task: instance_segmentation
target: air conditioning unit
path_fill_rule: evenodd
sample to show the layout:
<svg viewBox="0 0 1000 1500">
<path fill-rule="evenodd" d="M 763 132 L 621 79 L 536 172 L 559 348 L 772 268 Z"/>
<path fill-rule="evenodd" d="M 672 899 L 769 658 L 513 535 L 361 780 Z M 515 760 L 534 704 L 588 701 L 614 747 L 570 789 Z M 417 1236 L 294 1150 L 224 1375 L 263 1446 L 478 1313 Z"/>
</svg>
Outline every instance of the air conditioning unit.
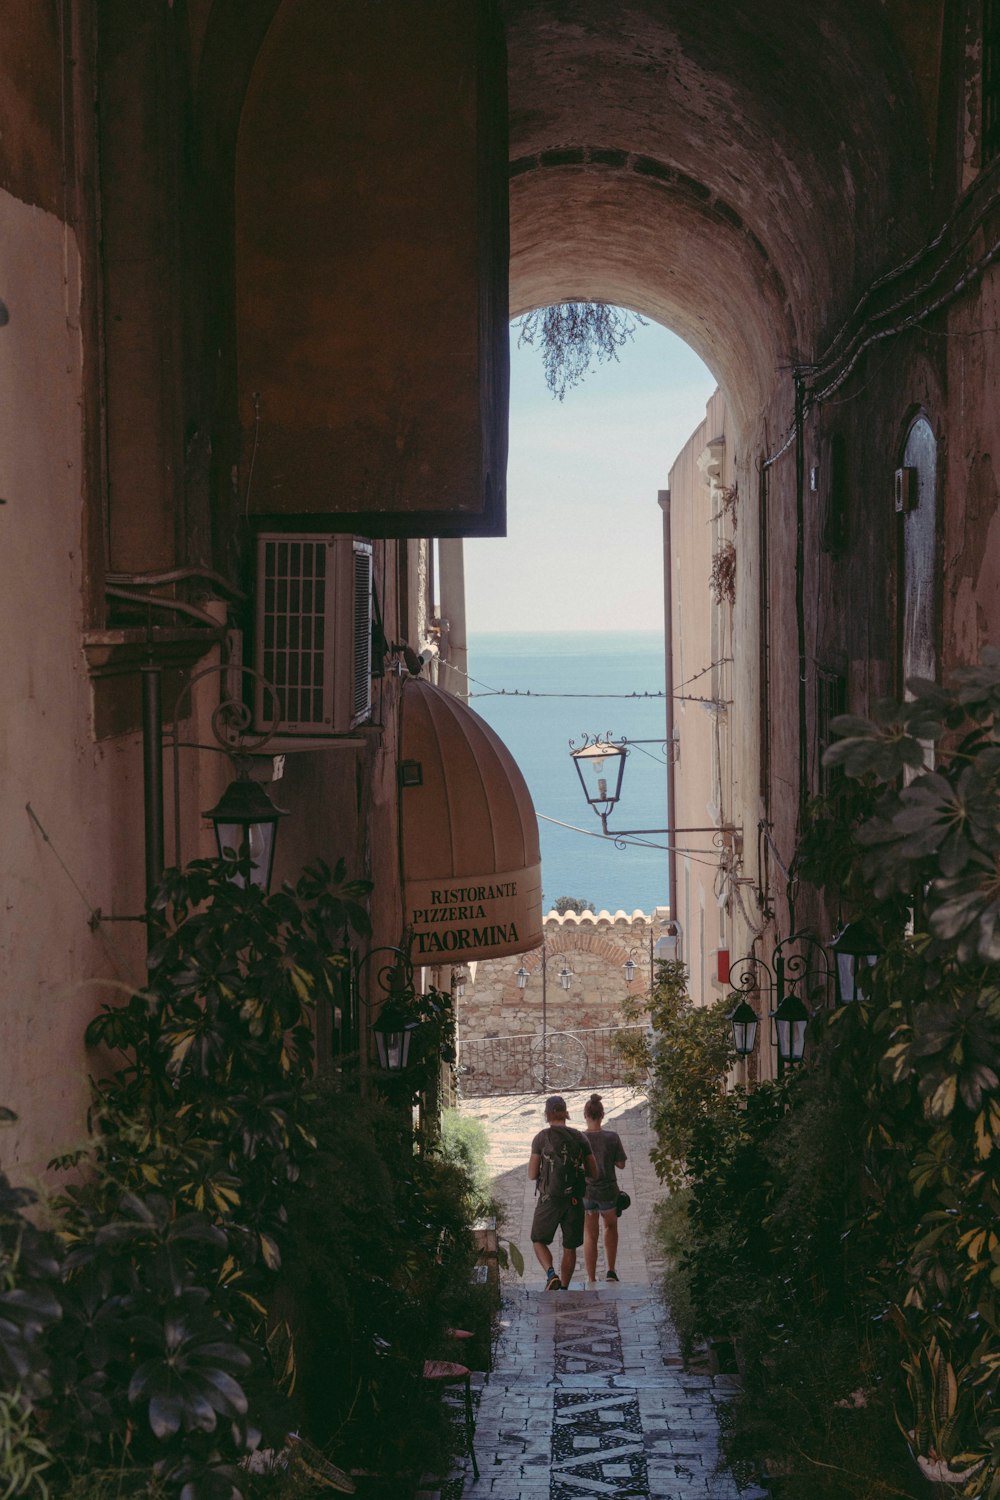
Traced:
<svg viewBox="0 0 1000 1500">
<path fill-rule="evenodd" d="M 255 641 L 255 667 L 278 693 L 278 733 L 307 737 L 349 731 L 371 716 L 372 544 L 360 539 L 330 535 L 262 533 L 258 538 Z M 260 682 L 255 689 L 255 724 L 260 728 L 272 724 L 276 707 L 271 695 Z"/>
</svg>

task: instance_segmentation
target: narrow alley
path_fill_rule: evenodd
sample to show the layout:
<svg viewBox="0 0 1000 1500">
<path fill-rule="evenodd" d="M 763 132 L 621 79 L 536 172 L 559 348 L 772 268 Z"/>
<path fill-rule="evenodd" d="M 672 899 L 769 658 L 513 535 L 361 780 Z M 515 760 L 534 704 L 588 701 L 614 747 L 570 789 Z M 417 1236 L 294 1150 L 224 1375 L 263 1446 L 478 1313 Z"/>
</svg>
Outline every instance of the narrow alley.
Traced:
<svg viewBox="0 0 1000 1500">
<path fill-rule="evenodd" d="M 662 1191 L 650 1163 L 645 1099 L 624 1088 L 605 1091 L 606 1124 L 621 1135 L 629 1160 L 619 1179 L 633 1203 L 620 1220 L 619 1285 L 607 1284 L 601 1247 L 597 1290 L 586 1291 L 581 1257 L 571 1291 L 547 1295 L 529 1243 L 534 1191 L 526 1176 L 529 1141 L 542 1122 L 541 1099 L 534 1095 L 471 1101 L 466 1110 L 482 1120 L 489 1132 L 496 1193 L 508 1208 L 504 1230 L 525 1254 L 525 1277 L 509 1279 L 505 1292 L 505 1328 L 494 1369 L 483 1385 L 475 1437 L 482 1479 L 464 1493 L 499 1500 L 572 1500 L 586 1496 L 628 1496 L 645 1500 L 752 1500 L 763 1491 L 739 1488 L 731 1475 L 719 1471 L 719 1409 L 732 1387 L 731 1377 L 684 1372 L 677 1339 L 656 1288 L 659 1270 L 648 1235 L 651 1211 Z M 567 1095 L 571 1123 L 582 1127 L 584 1092 Z"/>
</svg>

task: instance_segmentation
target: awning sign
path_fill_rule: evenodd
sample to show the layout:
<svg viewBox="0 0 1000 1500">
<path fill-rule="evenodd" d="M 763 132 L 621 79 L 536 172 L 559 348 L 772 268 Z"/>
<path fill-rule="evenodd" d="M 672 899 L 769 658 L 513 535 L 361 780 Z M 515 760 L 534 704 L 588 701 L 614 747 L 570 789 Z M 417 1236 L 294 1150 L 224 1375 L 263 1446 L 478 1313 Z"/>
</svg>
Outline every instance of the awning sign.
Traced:
<svg viewBox="0 0 1000 1500">
<path fill-rule="evenodd" d="M 490 726 L 460 700 L 418 677 L 402 681 L 399 756 L 401 856 L 405 923 L 412 933 L 412 960 L 425 966 L 500 958 L 530 951 L 542 942 L 541 871 L 537 821 L 529 791 L 512 755 Z"/>
<path fill-rule="evenodd" d="M 486 959 L 521 953 L 537 945 L 537 914 L 540 909 L 539 868 L 535 866 L 476 879 L 463 877 L 461 882 L 411 881 L 406 883 L 407 924 L 413 935 L 411 954 L 416 963 L 430 964 Z"/>
</svg>

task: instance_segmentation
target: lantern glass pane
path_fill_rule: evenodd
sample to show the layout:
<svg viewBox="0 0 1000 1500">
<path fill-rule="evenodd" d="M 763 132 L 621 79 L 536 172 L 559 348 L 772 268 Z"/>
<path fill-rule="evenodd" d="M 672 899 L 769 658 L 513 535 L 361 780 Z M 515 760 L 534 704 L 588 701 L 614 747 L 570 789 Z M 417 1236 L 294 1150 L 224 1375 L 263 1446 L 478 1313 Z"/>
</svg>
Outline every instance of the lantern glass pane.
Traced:
<svg viewBox="0 0 1000 1500">
<path fill-rule="evenodd" d="M 836 958 L 839 995 L 842 1002 L 849 1003 L 857 1000 L 857 992 L 855 968 L 856 955 L 838 951 Z"/>
<path fill-rule="evenodd" d="M 784 1063 L 796 1063 L 801 1061 L 804 1055 L 806 1036 L 807 1020 L 783 1020 L 776 1017 L 775 1022 L 779 1055 Z"/>
<path fill-rule="evenodd" d="M 739 1056 L 749 1056 L 754 1049 L 758 1024 L 756 1020 L 750 1021 L 738 1021 L 734 1020 L 732 1024 L 734 1044 L 735 1050 Z"/>
<path fill-rule="evenodd" d="M 791 1044 L 792 1048 L 790 1061 L 797 1062 L 801 1061 L 804 1055 L 806 1036 L 807 1020 L 800 1020 L 792 1023 L 791 1032 Z"/>
<path fill-rule="evenodd" d="M 410 1039 L 409 1028 L 390 1030 L 375 1029 L 375 1036 L 380 1066 L 384 1071 L 393 1072 L 403 1071 L 407 1065 Z"/>
<path fill-rule="evenodd" d="M 599 742 L 580 751 L 571 753 L 587 800 L 591 805 L 616 803 L 619 797 L 625 756 L 623 748 L 607 742 Z"/>
<path fill-rule="evenodd" d="M 220 857 L 224 858 L 228 850 L 237 858 L 249 856 L 251 862 L 250 883 L 266 890 L 269 885 L 276 827 L 276 822 L 234 823 L 220 823 L 215 824 Z M 232 877 L 235 883 L 242 886 L 245 882 L 242 875 L 234 873 Z"/>
</svg>

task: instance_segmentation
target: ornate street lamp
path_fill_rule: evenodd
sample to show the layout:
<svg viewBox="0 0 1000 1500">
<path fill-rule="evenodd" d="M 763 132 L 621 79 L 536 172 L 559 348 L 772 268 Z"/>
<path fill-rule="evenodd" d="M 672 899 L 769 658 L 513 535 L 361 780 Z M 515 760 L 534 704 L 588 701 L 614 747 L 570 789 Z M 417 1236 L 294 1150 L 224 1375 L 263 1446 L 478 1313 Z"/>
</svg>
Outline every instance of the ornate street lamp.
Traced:
<svg viewBox="0 0 1000 1500">
<path fill-rule="evenodd" d="M 381 1071 L 388 1074 L 403 1074 L 409 1066 L 411 1046 L 414 1035 L 424 1023 L 412 1015 L 415 997 L 413 967 L 407 948 L 390 946 L 371 950 L 356 963 L 356 984 L 360 996 L 362 973 L 373 960 L 380 959 L 374 971 L 376 985 L 386 998 L 371 1028 Z"/>
<path fill-rule="evenodd" d="M 634 958 L 630 955 L 623 965 L 625 981 L 627 986 L 631 986 L 634 981 L 637 968 Z"/>
<path fill-rule="evenodd" d="M 418 1022 L 398 1020 L 391 1015 L 391 1001 L 372 1026 L 380 1068 L 386 1073 L 402 1073 L 408 1068 L 410 1047 L 413 1034 L 418 1028 Z"/>
<path fill-rule="evenodd" d="M 739 1057 L 749 1057 L 753 1052 L 755 1047 L 759 1022 L 757 1013 L 745 998 L 739 1000 L 729 1015 L 732 1032 L 734 1049 Z"/>
<path fill-rule="evenodd" d="M 520 990 L 525 990 L 530 976 L 528 970 L 524 967 L 523 961 L 515 973 L 517 985 Z"/>
<path fill-rule="evenodd" d="M 458 999 L 464 998 L 465 991 L 468 978 L 468 971 L 463 967 L 459 967 L 453 970 L 452 977 L 452 985 L 454 997 Z"/>
<path fill-rule="evenodd" d="M 558 976 L 560 984 L 565 991 L 569 990 L 573 976 L 572 972 L 569 968 L 564 957 Z"/>
<path fill-rule="evenodd" d="M 810 1011 L 795 992 L 791 991 L 784 996 L 775 1009 L 769 1013 L 774 1022 L 775 1027 L 779 1065 L 788 1066 L 801 1062 L 804 1054 L 807 1025 L 810 1017 Z"/>
<path fill-rule="evenodd" d="M 624 744 L 615 744 L 608 736 L 604 738 L 585 739 L 582 747 L 572 749 L 571 756 L 588 804 L 595 808 L 604 826 L 608 814 L 619 799 L 627 749 Z"/>
<path fill-rule="evenodd" d="M 603 834 L 619 841 L 631 835 L 697 833 L 710 833 L 715 836 L 735 831 L 732 825 L 708 825 L 686 828 L 653 828 L 610 830 L 607 825 L 608 816 L 619 801 L 625 764 L 630 745 L 655 744 L 667 749 L 663 739 L 626 740 L 614 741 L 609 731 L 603 736 L 584 736 L 582 745 L 577 747 L 575 741 L 570 741 L 570 754 L 588 803 L 599 817 Z"/>
<path fill-rule="evenodd" d="M 750 994 L 766 992 L 774 997 L 774 1008 L 767 1012 L 774 1024 L 773 1040 L 777 1049 L 779 1078 L 786 1067 L 801 1063 L 804 1053 L 807 1024 L 814 1006 L 828 997 L 833 976 L 828 956 L 816 939 L 808 933 L 796 933 L 774 945 L 770 963 L 753 953 L 730 964 L 730 981 L 735 997 L 742 996 L 742 1002 L 735 1006 L 729 1017 L 733 1030 L 734 1047 L 739 1056 L 749 1056 L 756 1041 L 758 1018 L 748 1000 Z"/>
<path fill-rule="evenodd" d="M 884 950 L 873 927 L 865 918 L 846 923 L 840 934 L 831 943 L 831 950 L 834 955 L 837 1000 L 841 1003 L 849 1003 L 857 1001 L 863 997 L 861 980 L 867 977 Z"/>
<path fill-rule="evenodd" d="M 238 885 L 252 884 L 267 893 L 270 887 L 279 819 L 287 815 L 287 810 L 277 807 L 260 784 L 242 775 L 228 785 L 216 806 L 202 814 L 213 821 L 220 859 L 250 863 L 248 880 L 242 869 L 235 869 L 231 879 Z"/>
</svg>

